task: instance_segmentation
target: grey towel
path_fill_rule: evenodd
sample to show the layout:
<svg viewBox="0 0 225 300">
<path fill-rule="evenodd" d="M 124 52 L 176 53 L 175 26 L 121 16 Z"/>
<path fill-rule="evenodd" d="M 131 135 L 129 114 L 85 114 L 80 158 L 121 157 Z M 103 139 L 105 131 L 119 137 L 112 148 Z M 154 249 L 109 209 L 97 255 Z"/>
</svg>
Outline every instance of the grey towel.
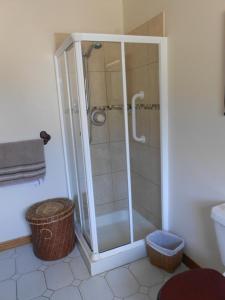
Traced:
<svg viewBox="0 0 225 300">
<path fill-rule="evenodd" d="M 30 180 L 39 179 L 45 175 L 46 169 L 45 163 L 43 141 L 40 139 L 36 140 L 31 140 L 27 141 L 15 142 L 0 144 L 0 183 L 13 183 Z"/>
</svg>

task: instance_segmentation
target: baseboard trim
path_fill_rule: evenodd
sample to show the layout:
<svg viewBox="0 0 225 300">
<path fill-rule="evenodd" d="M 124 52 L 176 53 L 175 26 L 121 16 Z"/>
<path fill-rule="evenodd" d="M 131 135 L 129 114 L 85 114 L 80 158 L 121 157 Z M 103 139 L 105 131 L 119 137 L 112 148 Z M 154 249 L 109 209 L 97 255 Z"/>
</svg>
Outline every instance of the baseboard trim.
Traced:
<svg viewBox="0 0 225 300">
<path fill-rule="evenodd" d="M 188 256 L 185 254 L 183 256 L 183 262 L 189 269 L 193 269 L 200 268 L 202 267 L 199 265 Z"/>
<path fill-rule="evenodd" d="M 22 237 L 12 240 L 11 240 L 4 242 L 0 243 L 0 251 L 4 251 L 7 250 L 20 246 L 31 243 L 31 236 L 24 236 L 26 237 Z"/>
</svg>

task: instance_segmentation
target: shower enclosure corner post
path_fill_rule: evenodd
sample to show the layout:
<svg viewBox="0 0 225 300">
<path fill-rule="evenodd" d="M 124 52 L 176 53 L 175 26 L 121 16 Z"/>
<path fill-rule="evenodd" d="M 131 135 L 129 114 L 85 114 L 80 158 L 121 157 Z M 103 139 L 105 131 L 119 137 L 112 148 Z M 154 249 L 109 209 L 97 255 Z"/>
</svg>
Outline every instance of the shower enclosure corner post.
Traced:
<svg viewBox="0 0 225 300">
<path fill-rule="evenodd" d="M 162 228 L 165 230 L 170 230 L 169 217 L 169 181 L 168 183 L 169 177 L 169 141 L 168 132 L 169 128 L 168 111 L 168 69 L 167 52 L 167 48 L 168 40 L 166 37 L 162 37 L 160 44 L 160 62 L 159 75 L 160 81 L 159 79 L 160 85 L 160 133 L 161 155 L 161 183 L 162 219 Z"/>
<path fill-rule="evenodd" d="M 80 101 L 81 123 L 82 135 L 84 148 L 85 166 L 87 181 L 88 205 L 89 217 L 90 228 L 91 242 L 94 254 L 98 254 L 99 252 L 98 246 L 97 229 L 94 198 L 93 184 L 92 171 L 92 167 L 90 153 L 88 126 L 86 101 L 85 88 L 84 78 L 83 61 L 82 52 L 81 41 L 75 41 L 75 57 L 77 65 L 78 88 Z"/>
<path fill-rule="evenodd" d="M 128 192 L 128 198 L 129 216 L 130 234 L 130 238 L 132 244 L 134 242 L 134 238 L 133 217 L 132 197 L 131 186 L 131 177 L 130 156 L 129 136 L 128 121 L 128 115 L 127 94 L 126 73 L 125 51 L 125 45 L 124 41 L 122 42 L 121 43 L 121 50 L 122 70 L 122 75 L 123 95 L 124 114 L 125 130 L 125 135 L 126 155 L 127 174 Z"/>
</svg>

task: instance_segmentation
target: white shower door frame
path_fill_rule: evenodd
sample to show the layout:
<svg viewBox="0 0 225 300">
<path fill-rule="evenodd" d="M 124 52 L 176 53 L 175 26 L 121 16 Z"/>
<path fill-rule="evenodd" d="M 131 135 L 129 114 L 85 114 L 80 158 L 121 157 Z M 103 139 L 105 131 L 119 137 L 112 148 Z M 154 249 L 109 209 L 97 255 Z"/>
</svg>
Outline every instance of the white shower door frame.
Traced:
<svg viewBox="0 0 225 300">
<path fill-rule="evenodd" d="M 124 109 L 125 135 L 125 142 L 126 148 L 128 197 L 129 213 L 130 237 L 130 244 L 107 251 L 99 254 L 97 231 L 94 196 L 93 190 L 92 171 L 88 130 L 88 123 L 86 109 L 85 86 L 83 72 L 83 63 L 81 43 L 83 41 L 104 42 L 117 42 L 121 44 L 122 75 L 123 93 L 123 102 L 124 108 L 127 108 L 127 96 L 125 56 L 125 43 L 159 44 L 159 71 L 160 93 L 160 118 L 161 170 L 161 196 L 162 218 L 162 228 L 169 231 L 168 179 L 168 105 L 167 50 L 167 38 L 163 37 L 140 36 L 124 35 L 101 34 L 75 33 L 70 35 L 56 52 L 56 58 L 65 52 L 71 44 L 75 44 L 75 53 L 74 53 L 77 65 L 78 86 L 81 115 L 81 125 L 83 132 L 83 140 L 85 161 L 85 165 L 87 180 L 87 192 L 88 196 L 90 232 L 92 247 L 92 258 L 99 259 L 107 257 L 126 250 L 129 246 L 134 247 L 138 244 L 142 243 L 144 241 L 134 241 L 133 230 L 133 220 L 131 183 L 130 164 L 129 138 L 128 125 L 128 114 L 127 109 Z M 71 183 L 68 180 L 68 185 Z M 67 190 L 70 190 L 69 185 Z"/>
</svg>

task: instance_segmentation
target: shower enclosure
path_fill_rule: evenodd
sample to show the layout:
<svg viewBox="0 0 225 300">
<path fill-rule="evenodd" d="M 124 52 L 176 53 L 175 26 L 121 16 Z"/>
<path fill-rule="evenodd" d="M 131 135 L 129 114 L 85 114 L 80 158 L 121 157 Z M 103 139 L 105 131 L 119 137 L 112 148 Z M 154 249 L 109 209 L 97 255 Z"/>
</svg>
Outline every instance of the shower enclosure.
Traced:
<svg viewBox="0 0 225 300">
<path fill-rule="evenodd" d="M 168 211 L 167 202 L 167 171 L 168 167 L 167 148 L 167 53 L 167 39 L 160 37 L 95 34 L 75 34 L 70 35 L 57 51 L 55 57 L 61 122 L 69 197 L 75 201 L 76 207 L 75 211 L 76 233 L 81 246 L 81 250 L 92 273 L 93 274 L 124 264 L 145 255 L 144 239 L 147 234 L 158 228 L 168 229 L 167 218 Z"/>
</svg>

